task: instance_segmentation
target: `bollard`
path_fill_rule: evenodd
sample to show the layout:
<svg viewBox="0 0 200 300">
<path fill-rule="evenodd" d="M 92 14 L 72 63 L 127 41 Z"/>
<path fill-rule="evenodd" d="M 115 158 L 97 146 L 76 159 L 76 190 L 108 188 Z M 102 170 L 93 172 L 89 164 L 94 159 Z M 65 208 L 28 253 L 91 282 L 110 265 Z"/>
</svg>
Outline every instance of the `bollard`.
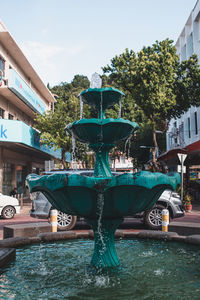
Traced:
<svg viewBox="0 0 200 300">
<path fill-rule="evenodd" d="M 164 232 L 168 232 L 169 218 L 169 213 L 168 209 L 163 209 L 162 212 L 162 231 Z"/>
<path fill-rule="evenodd" d="M 55 209 L 54 209 L 50 211 L 50 221 L 52 228 L 52 232 L 57 232 L 57 219 L 58 211 Z"/>
</svg>

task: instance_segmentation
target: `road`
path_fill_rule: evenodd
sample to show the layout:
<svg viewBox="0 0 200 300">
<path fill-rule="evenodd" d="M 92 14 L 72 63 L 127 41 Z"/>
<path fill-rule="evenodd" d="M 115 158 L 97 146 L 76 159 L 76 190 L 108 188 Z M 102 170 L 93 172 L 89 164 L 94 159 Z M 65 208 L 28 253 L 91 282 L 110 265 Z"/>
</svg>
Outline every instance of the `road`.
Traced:
<svg viewBox="0 0 200 300">
<path fill-rule="evenodd" d="M 43 222 L 47 222 L 47 220 L 45 219 L 36 219 L 29 216 L 29 212 L 31 208 L 32 207 L 26 206 L 24 206 L 24 207 L 19 215 L 14 215 L 16 216 L 12 219 L 8 220 L 2 219 L 0 219 L 0 239 L 3 239 L 3 227 L 7 225 L 21 224 L 30 223 Z M 173 220 L 173 221 L 178 222 L 182 222 L 199 223 L 200 225 L 200 210 L 196 209 L 190 213 L 185 213 L 185 216 L 180 218 L 174 219 Z M 127 218 L 123 224 L 120 226 L 123 228 L 140 230 L 145 229 L 144 225 L 143 224 L 139 219 L 131 218 Z M 77 229 L 86 228 L 80 223 L 78 223 L 75 229 L 79 228 Z"/>
</svg>

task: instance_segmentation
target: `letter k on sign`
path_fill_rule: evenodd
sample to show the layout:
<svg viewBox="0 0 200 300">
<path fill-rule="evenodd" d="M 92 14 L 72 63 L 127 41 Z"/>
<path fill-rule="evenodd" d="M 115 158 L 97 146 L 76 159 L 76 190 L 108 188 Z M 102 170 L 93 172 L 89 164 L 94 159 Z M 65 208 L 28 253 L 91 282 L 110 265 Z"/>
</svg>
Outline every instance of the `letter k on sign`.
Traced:
<svg viewBox="0 0 200 300">
<path fill-rule="evenodd" d="M 3 138 L 7 139 L 7 134 L 6 136 L 7 129 L 4 129 L 3 125 L 1 125 L 0 133 L 0 137 Z"/>
</svg>

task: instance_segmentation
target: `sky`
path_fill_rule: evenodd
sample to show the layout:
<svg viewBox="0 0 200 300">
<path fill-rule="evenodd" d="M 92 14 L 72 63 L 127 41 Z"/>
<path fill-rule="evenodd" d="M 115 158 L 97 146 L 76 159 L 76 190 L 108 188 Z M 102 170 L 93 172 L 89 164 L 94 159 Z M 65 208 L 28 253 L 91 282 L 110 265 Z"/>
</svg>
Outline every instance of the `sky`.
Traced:
<svg viewBox="0 0 200 300">
<path fill-rule="evenodd" d="M 176 42 L 197 0 L 86 0 L 0 0 L 0 19 L 4 24 L 14 39 L 45 84 L 49 83 L 51 87 L 62 82 L 71 82 L 76 74 L 84 75 L 91 79 L 92 74 L 95 72 L 102 74 L 102 68 L 111 62 L 111 59 L 115 56 L 123 53 L 126 48 L 131 49 L 136 52 L 141 50 L 143 46 L 151 46 L 156 40 L 160 41 L 169 38 Z"/>
</svg>

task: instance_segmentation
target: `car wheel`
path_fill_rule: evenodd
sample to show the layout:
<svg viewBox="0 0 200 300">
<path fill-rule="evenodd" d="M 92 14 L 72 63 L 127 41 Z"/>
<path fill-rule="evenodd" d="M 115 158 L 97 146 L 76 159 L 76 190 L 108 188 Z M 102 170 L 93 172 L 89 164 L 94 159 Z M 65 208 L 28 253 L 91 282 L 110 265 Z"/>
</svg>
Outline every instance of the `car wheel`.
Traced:
<svg viewBox="0 0 200 300">
<path fill-rule="evenodd" d="M 64 231 L 72 229 L 75 225 L 76 223 L 77 217 L 72 215 L 67 214 L 60 211 L 58 211 L 57 222 L 57 226 L 59 231 L 60 230 Z"/>
<path fill-rule="evenodd" d="M 2 213 L 2 217 L 5 219 L 12 219 L 14 216 L 15 215 L 15 211 L 14 207 L 10 206 L 7 206 L 3 208 Z"/>
<path fill-rule="evenodd" d="M 162 205 L 159 204 L 153 207 L 149 210 L 145 212 L 144 217 L 144 222 L 147 227 L 151 229 L 158 230 L 160 230 L 162 227 L 162 210 L 166 208 Z"/>
</svg>

